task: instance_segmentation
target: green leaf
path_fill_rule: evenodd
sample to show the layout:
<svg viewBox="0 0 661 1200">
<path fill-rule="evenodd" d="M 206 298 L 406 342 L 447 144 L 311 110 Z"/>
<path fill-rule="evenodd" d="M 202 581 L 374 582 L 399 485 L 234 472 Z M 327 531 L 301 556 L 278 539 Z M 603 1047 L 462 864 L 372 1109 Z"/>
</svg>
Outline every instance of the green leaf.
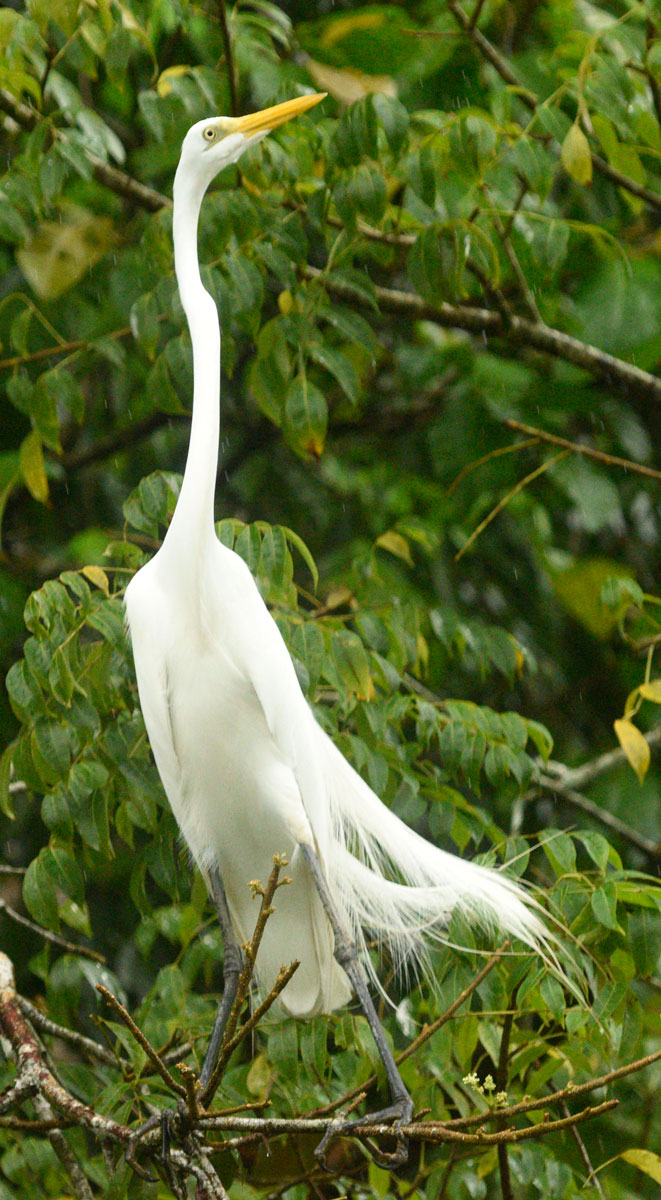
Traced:
<svg viewBox="0 0 661 1200">
<path fill-rule="evenodd" d="M 287 390 L 285 404 L 285 427 L 289 439 L 297 451 L 318 459 L 323 451 L 327 429 L 328 415 L 325 398 L 319 389 L 308 380 L 305 374 L 298 376 L 292 381 Z"/>
<path fill-rule="evenodd" d="M 591 895 L 591 904 L 592 910 L 598 922 L 608 928 L 619 932 L 623 932 L 617 920 L 617 899 L 615 886 L 613 882 L 608 881 Z"/>
<path fill-rule="evenodd" d="M 10 743 L 3 751 L 0 757 L 0 812 L 13 821 L 15 815 L 10 788 L 12 759 L 14 750 L 14 744 Z"/>
<path fill-rule="evenodd" d="M 47 928 L 57 929 L 59 925 L 59 914 L 56 889 L 51 873 L 47 866 L 48 848 L 43 848 L 37 858 L 30 863 L 26 871 L 23 882 L 23 899 L 28 910 L 37 922 Z"/>
<path fill-rule="evenodd" d="M 372 98 L 372 103 L 378 119 L 384 131 L 391 150 L 396 157 L 401 153 L 406 143 L 410 121 L 408 111 L 400 101 L 393 97 L 382 94 L 374 94 Z"/>
<path fill-rule="evenodd" d="M 374 697 L 374 687 L 364 646 L 358 636 L 349 631 L 341 630 L 332 634 L 330 647 L 333 660 L 342 684 L 350 696 L 355 695 L 358 699 L 369 700 Z"/>
<path fill-rule="evenodd" d="M 567 834 L 552 830 L 547 830 L 541 843 L 545 854 L 555 873 L 559 877 L 574 871 L 576 864 L 576 852 L 571 837 Z"/>
<path fill-rule="evenodd" d="M 332 348 L 325 344 L 317 342 L 311 342 L 309 346 L 310 357 L 334 377 L 352 404 L 357 404 L 360 397 L 360 386 L 359 379 L 353 364 L 349 358 L 338 350 Z"/>
</svg>

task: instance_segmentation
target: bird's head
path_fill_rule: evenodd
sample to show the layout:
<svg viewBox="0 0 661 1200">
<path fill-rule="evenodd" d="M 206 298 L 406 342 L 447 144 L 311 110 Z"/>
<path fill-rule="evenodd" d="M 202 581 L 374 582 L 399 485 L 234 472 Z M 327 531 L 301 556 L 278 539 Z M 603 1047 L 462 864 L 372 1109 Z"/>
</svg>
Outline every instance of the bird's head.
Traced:
<svg viewBox="0 0 661 1200">
<path fill-rule="evenodd" d="M 297 97 L 261 111 L 240 117 L 213 117 L 199 121 L 190 128 L 183 141 L 179 168 L 188 178 L 196 177 L 205 189 L 216 175 L 226 167 L 236 162 L 246 150 L 284 122 L 302 113 L 324 99 L 326 93 L 316 93 Z"/>
</svg>

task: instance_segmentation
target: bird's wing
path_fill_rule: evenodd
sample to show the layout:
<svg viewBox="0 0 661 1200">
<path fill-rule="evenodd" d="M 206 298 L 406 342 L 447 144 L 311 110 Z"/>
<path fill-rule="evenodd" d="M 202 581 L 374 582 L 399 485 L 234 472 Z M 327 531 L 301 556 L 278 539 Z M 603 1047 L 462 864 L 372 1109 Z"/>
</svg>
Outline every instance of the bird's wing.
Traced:
<svg viewBox="0 0 661 1200">
<path fill-rule="evenodd" d="M 251 573 L 243 561 L 233 554 L 231 565 L 225 557 L 228 552 L 223 546 L 226 585 L 228 565 L 232 571 L 232 612 L 225 611 L 224 642 L 236 664 L 250 681 L 260 704 L 270 733 L 283 761 L 293 771 L 305 814 L 311 826 L 317 850 L 323 860 L 330 844 L 330 811 L 326 794 L 323 765 L 316 750 L 316 723 L 301 689 L 292 659 L 276 623 L 266 607 Z M 225 605 L 228 590 L 225 586 L 223 599 Z"/>
<path fill-rule="evenodd" d="M 174 807 L 182 792 L 182 770 L 177 754 L 170 705 L 170 691 L 165 657 L 163 653 L 163 606 L 159 604 L 159 585 L 148 565 L 134 577 L 125 593 L 125 607 L 132 645 L 141 708 L 158 771 L 170 803 Z"/>
</svg>

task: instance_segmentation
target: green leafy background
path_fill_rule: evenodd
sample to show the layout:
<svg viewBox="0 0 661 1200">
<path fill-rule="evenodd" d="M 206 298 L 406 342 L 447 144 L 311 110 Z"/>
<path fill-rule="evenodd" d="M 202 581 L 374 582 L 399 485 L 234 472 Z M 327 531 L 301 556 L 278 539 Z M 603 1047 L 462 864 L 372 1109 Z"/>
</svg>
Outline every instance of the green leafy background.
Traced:
<svg viewBox="0 0 661 1200">
<path fill-rule="evenodd" d="M 659 998 L 659 774 L 635 740 L 656 721 L 660 480 L 634 469 L 654 466 L 661 394 L 627 382 L 616 364 L 654 373 L 661 349 L 659 278 L 661 11 L 657 4 L 482 4 L 477 25 L 501 57 L 489 63 L 470 39 L 457 4 L 430 0 L 405 5 L 241 2 L 226 10 L 237 104 L 249 112 L 312 87 L 330 92 L 324 104 L 284 128 L 217 180 L 202 209 L 199 256 L 224 324 L 222 430 L 217 493 L 218 536 L 247 560 L 288 644 L 317 717 L 388 806 L 442 846 L 525 872 L 572 934 L 566 943 L 589 982 L 591 1013 L 527 957 L 485 979 L 462 1016 L 449 1024 L 403 1070 L 417 1105 L 439 1120 L 487 1103 L 464 1079 L 495 1072 L 505 1009 L 517 995 L 507 1086 L 510 1100 L 592 1077 L 657 1048 Z M 221 981 L 222 944 L 200 880 L 192 876 L 149 753 L 124 626 L 122 594 L 132 573 L 155 549 L 173 511 L 185 459 L 192 381 L 189 341 L 174 282 L 168 196 L 182 136 L 194 119 L 233 108 L 221 4 L 34 1 L 0 11 L 0 102 L 5 173 L 0 186 L 0 515 L 0 651 L 8 677 L 1 700 L 0 898 L 41 926 L 105 954 L 106 967 L 52 945 L 0 914 L 1 944 L 15 961 L 20 989 L 61 1022 L 121 1043 L 138 1076 L 145 1058 L 95 1000 L 94 983 L 103 982 L 128 1003 L 156 1045 L 184 1030 L 200 1063 Z M 251 1049 L 236 1053 L 220 1094 L 227 1105 L 270 1096 L 274 1113 L 296 1114 L 326 1103 L 372 1072 L 376 1051 L 354 1010 L 299 1025 L 269 1017 Z M 656 1183 L 630 1150 L 659 1151 L 657 1065 L 614 1088 L 620 1108 L 581 1129 L 588 1155 L 612 1200 L 654 1196 Z M 440 1148 L 425 1151 L 395 1180 L 359 1156 L 340 1159 L 334 1194 L 474 1198 L 501 1195 L 495 1149 L 456 1159 Z M 516 1200 L 597 1194 L 570 1133 L 516 1146 L 509 1157 Z M 69 1183 L 48 1141 L 0 1130 L 0 1199 L 63 1195 Z M 439 950 L 434 961 L 439 993 L 392 990 L 398 1009 L 383 1016 L 398 1047 L 472 979 L 475 958 Z M 538 784 L 549 758 L 572 768 L 618 746 L 612 722 L 625 717 L 629 761 L 587 780 L 587 798 L 638 835 L 638 842 Z M 143 1101 L 134 1082 L 54 1049 L 59 1076 L 78 1096 L 125 1120 L 138 1119 Z M 231 1197 L 275 1196 L 302 1173 L 299 1160 L 279 1142 L 271 1153 L 221 1160 Z M 109 1163 L 69 1133 L 100 1196 L 156 1196 L 159 1191 Z M 539 348 L 525 331 L 542 323 L 615 357 L 613 372 Z M 631 462 L 628 469 L 521 435 L 507 419 Z"/>
</svg>

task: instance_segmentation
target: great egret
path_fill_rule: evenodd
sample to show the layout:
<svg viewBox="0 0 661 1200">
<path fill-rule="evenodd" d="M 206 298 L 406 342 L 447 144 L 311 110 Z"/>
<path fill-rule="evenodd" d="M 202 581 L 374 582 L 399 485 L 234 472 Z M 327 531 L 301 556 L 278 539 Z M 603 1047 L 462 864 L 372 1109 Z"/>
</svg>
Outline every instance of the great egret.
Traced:
<svg viewBox="0 0 661 1200">
<path fill-rule="evenodd" d="M 175 178 L 173 227 L 176 277 L 193 342 L 194 388 L 190 442 L 181 493 L 161 549 L 134 577 L 125 594 L 142 711 L 158 770 L 179 827 L 209 887 L 224 933 L 224 991 L 201 1074 L 202 1085 L 209 1081 L 243 959 L 240 944 L 249 939 L 255 918 L 248 881 L 268 875 L 275 852 L 287 854 L 292 884 L 279 891 L 276 912 L 268 923 L 259 953 L 258 976 L 264 989 L 272 985 L 281 966 L 295 954 L 301 965 L 280 997 L 285 1011 L 298 1018 L 332 1011 L 357 994 L 375 1038 L 388 1078 L 392 1103 L 378 1115 L 399 1125 L 412 1117 L 412 1103 L 383 1034 L 365 979 L 371 969 L 363 929 L 388 946 L 395 963 L 425 963 L 425 935 L 439 936 L 448 916 L 457 908 L 482 925 L 499 928 L 537 949 L 545 947 L 547 934 L 525 892 L 508 876 L 441 851 L 406 826 L 379 799 L 320 728 L 302 693 L 290 655 L 243 559 L 220 543 L 214 531 L 214 495 L 219 440 L 220 330 L 216 305 L 201 283 L 197 251 L 197 223 L 203 196 L 214 177 L 277 126 L 324 99 L 314 93 L 241 118 L 214 117 L 195 123 L 185 136 Z"/>
</svg>

